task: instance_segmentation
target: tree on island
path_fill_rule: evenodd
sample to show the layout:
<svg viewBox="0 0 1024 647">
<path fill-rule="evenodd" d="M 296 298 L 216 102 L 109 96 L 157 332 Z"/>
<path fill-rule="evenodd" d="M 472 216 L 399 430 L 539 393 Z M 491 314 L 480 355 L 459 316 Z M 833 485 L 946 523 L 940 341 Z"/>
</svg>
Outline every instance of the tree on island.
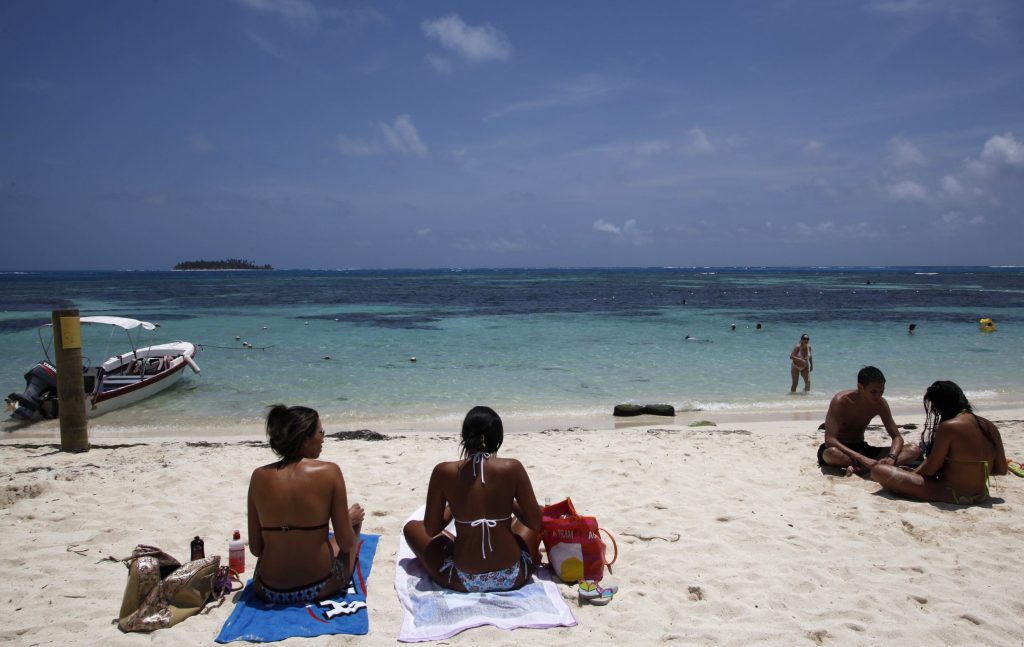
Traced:
<svg viewBox="0 0 1024 647">
<path fill-rule="evenodd" d="M 260 266 L 251 261 L 239 259 L 229 259 L 225 260 L 208 261 L 204 260 L 181 262 L 174 266 L 174 270 L 273 270 L 272 266 L 268 263 Z"/>
</svg>

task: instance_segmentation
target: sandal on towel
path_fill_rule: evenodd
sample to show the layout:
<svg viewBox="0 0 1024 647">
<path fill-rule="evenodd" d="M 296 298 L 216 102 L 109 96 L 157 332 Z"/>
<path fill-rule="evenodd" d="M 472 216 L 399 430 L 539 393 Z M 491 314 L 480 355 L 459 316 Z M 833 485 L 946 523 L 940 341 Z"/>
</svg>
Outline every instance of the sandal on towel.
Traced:
<svg viewBox="0 0 1024 647">
<path fill-rule="evenodd" d="M 581 580 L 578 589 L 579 603 L 582 604 L 583 600 L 595 605 L 604 605 L 610 602 L 617 591 L 619 587 L 615 586 L 601 587 L 598 583 L 592 580 Z"/>
<path fill-rule="evenodd" d="M 1020 477 L 1024 477 L 1024 465 L 1009 459 L 1007 459 L 1007 467 L 1010 472 Z"/>
</svg>

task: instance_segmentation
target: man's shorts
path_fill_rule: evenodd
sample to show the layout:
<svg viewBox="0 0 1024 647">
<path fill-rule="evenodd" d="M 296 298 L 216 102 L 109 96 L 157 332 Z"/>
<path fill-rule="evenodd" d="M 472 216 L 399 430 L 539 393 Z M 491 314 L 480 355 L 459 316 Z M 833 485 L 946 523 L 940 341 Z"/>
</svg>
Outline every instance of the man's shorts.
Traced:
<svg viewBox="0 0 1024 647">
<path fill-rule="evenodd" d="M 892 447 L 879 447 L 873 446 L 865 442 L 857 443 L 845 443 L 848 448 L 869 458 L 877 460 L 884 458 L 890 453 Z M 827 447 L 824 442 L 818 447 L 817 457 L 819 466 L 824 467 L 831 466 L 824 461 L 823 455 Z"/>
</svg>

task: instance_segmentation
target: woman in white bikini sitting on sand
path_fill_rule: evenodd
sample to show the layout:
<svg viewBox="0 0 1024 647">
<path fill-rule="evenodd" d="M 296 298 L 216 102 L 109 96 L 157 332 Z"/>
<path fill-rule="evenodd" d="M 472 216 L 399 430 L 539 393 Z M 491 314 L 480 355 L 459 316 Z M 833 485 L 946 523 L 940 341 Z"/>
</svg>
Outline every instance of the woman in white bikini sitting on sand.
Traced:
<svg viewBox="0 0 1024 647">
<path fill-rule="evenodd" d="M 922 437 L 922 447 L 926 456 L 924 462 L 912 472 L 890 465 L 876 463 L 871 470 L 871 477 L 886 489 L 906 497 L 923 501 L 968 505 L 987 501 L 989 497 L 989 476 L 994 475 L 1005 475 L 1008 469 L 1000 433 L 992 422 L 976 415 L 963 392 L 957 384 L 949 381 L 937 381 L 927 389 L 924 398 L 926 421 Z"/>
<path fill-rule="evenodd" d="M 300 604 L 328 598 L 348 587 L 358 554 L 357 542 L 365 511 L 359 504 L 348 506 L 346 488 L 342 472 L 336 463 L 318 460 L 323 446 L 324 431 L 317 412 L 307 407 L 274 405 L 267 416 L 267 434 L 271 448 L 282 458 L 278 461 L 258 468 L 252 473 L 248 494 L 248 527 L 250 552 L 258 558 L 253 577 L 254 591 L 266 602 L 285 604 Z M 333 525 L 335 535 L 329 538 L 328 523 Z"/>
<path fill-rule="evenodd" d="M 538 551 L 542 517 L 528 474 L 519 460 L 495 457 L 503 439 L 503 426 L 500 418 L 491 408 L 479 406 L 469 411 L 464 420 L 462 430 L 462 460 L 439 463 L 433 470 L 428 487 L 424 519 L 406 523 L 404 534 L 408 544 L 435 582 L 449 589 L 465 592 L 505 591 L 519 588 L 527 581 L 539 562 Z M 454 537 L 443 530 L 454 517 L 457 533 Z"/>
</svg>

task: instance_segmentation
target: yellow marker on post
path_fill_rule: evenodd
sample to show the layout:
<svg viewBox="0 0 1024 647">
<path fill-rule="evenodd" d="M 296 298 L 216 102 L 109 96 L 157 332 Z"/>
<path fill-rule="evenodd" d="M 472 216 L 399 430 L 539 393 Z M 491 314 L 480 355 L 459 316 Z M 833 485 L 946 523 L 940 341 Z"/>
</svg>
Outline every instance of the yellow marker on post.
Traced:
<svg viewBox="0 0 1024 647">
<path fill-rule="evenodd" d="M 60 320 L 61 340 L 62 348 L 67 349 L 81 349 L 81 333 L 80 318 L 76 316 L 74 317 L 67 317 L 61 316 Z"/>
</svg>

